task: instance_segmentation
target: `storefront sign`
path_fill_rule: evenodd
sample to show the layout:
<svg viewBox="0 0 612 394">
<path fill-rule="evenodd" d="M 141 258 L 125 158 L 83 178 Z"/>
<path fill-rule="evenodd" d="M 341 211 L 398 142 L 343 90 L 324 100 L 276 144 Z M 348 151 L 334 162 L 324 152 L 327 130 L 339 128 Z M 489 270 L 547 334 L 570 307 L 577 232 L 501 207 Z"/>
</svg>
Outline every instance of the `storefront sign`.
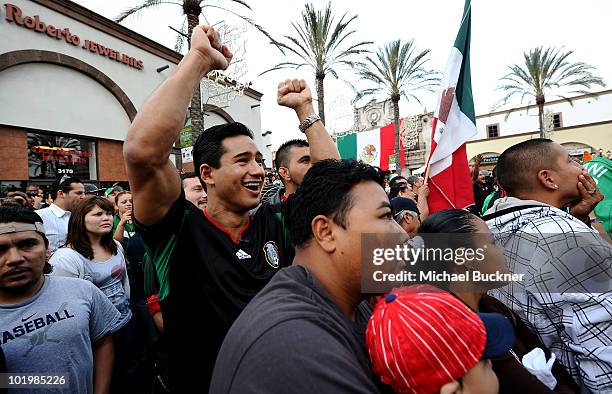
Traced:
<svg viewBox="0 0 612 394">
<path fill-rule="evenodd" d="M 68 44 L 75 46 L 81 46 L 81 39 L 77 34 L 72 34 L 69 28 L 58 28 L 52 25 L 48 25 L 43 22 L 39 15 L 32 16 L 23 16 L 23 12 L 18 6 L 8 3 L 4 5 L 6 14 L 5 18 L 8 22 L 16 24 L 23 27 L 59 40 L 63 40 Z M 95 53 L 133 68 L 140 70 L 144 68 L 143 61 L 129 56 L 120 52 L 90 40 L 84 40 L 82 49 Z"/>
<path fill-rule="evenodd" d="M 488 156 L 483 158 L 481 162 L 481 164 L 495 164 L 498 162 L 499 156 L 500 155 L 495 155 L 497 156 Z"/>
<path fill-rule="evenodd" d="M 41 155 L 41 160 L 46 161 L 54 161 L 72 163 L 88 163 L 88 159 L 92 156 L 89 151 L 80 151 L 70 148 L 39 146 L 32 146 L 31 151 L 32 153 Z"/>
<path fill-rule="evenodd" d="M 193 162 L 193 147 L 189 147 L 185 148 L 182 148 L 181 150 L 182 158 L 182 162 L 183 164 Z"/>
<path fill-rule="evenodd" d="M 28 170 L 30 179 L 45 180 L 56 180 L 60 178 L 64 175 L 76 176 L 83 179 L 96 179 L 95 141 L 93 141 L 74 136 L 61 136 L 44 133 L 32 132 L 27 132 L 28 146 Z"/>
</svg>

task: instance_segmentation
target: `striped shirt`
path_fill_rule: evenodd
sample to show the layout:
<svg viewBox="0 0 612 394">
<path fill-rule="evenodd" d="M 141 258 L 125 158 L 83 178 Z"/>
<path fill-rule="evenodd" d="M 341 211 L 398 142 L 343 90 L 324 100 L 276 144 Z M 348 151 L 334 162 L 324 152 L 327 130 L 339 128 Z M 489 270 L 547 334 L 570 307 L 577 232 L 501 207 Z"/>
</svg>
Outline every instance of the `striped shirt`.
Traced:
<svg viewBox="0 0 612 394">
<path fill-rule="evenodd" d="M 49 250 L 52 254 L 66 243 L 68 228 L 68 224 L 71 213 L 61 208 L 53 203 L 49 207 L 34 211 L 42 218 L 45 231 L 45 234 L 49 241 Z"/>
<path fill-rule="evenodd" d="M 612 393 L 612 247 L 594 231 L 568 213 L 540 202 L 507 197 L 498 200 L 494 206 L 487 211 L 487 224 L 498 242 L 504 246 L 506 262 L 510 272 L 525 275 L 522 282 L 511 282 L 508 286 L 488 292 L 513 310 L 540 338 L 569 372 L 577 383 L 593 392 L 602 393 Z"/>
</svg>

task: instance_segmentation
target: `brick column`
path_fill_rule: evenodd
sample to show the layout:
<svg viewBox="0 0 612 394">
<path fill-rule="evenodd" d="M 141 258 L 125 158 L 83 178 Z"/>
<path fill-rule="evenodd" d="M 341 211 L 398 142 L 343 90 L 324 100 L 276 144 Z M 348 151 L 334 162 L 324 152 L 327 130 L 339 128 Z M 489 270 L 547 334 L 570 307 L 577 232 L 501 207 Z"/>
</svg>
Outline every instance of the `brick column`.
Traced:
<svg viewBox="0 0 612 394">
<path fill-rule="evenodd" d="M 28 156 L 27 135 L 26 131 L 6 126 L 0 126 L 0 180 L 28 180 Z"/>
<path fill-rule="evenodd" d="M 98 140 L 97 146 L 98 172 L 99 181 L 127 181 L 127 178 L 122 149 L 123 143 L 119 141 Z"/>
</svg>

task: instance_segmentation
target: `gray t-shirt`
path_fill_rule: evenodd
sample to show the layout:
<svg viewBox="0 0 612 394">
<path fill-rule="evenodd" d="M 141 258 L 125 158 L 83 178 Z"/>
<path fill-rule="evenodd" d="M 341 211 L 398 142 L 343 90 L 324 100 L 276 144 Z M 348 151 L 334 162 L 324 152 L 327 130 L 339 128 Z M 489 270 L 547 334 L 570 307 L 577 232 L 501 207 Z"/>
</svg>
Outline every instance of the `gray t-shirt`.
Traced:
<svg viewBox="0 0 612 394">
<path fill-rule="evenodd" d="M 118 248 L 117 254 L 102 262 L 90 260 L 76 251 L 68 247 L 59 249 L 54 253 L 49 262 L 53 267 L 52 275 L 72 277 L 76 277 L 90 281 L 100 289 L 109 299 L 121 314 L 113 330 L 114 332 L 124 326 L 131 319 L 132 313 L 129 304 L 129 283 L 127 275 L 127 268 L 122 248 L 117 242 Z"/>
<path fill-rule="evenodd" d="M 44 285 L 34 297 L 27 301 L 18 304 L 0 305 L 0 345 L 5 355 L 8 373 L 38 373 L 47 375 L 60 374 L 67 375 L 68 387 L 63 389 L 28 389 L 11 391 L 17 393 L 38 392 L 55 393 L 93 393 L 93 359 L 92 344 L 110 332 L 120 314 L 103 293 L 89 282 L 80 279 L 46 276 Z"/>
</svg>

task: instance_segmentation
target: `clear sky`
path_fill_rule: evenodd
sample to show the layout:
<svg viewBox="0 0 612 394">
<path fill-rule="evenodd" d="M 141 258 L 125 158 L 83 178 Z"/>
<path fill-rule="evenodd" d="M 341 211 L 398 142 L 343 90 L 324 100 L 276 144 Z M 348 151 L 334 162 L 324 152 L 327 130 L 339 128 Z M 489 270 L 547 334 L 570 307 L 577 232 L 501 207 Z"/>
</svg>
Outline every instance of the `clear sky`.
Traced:
<svg viewBox="0 0 612 394">
<path fill-rule="evenodd" d="M 502 95 L 495 89 L 508 64 L 522 61 L 522 52 L 537 46 L 563 46 L 576 52 L 571 59 L 592 64 L 608 85 L 612 84 L 612 53 L 609 42 L 612 35 L 612 0 L 514 0 L 510 1 L 490 0 L 472 0 L 472 43 L 471 50 L 473 91 L 477 115 L 488 112 Z M 358 18 L 353 27 L 357 30 L 356 38 L 375 42 L 374 47 L 396 39 L 414 39 L 418 48 L 431 48 L 429 67 L 442 71 L 458 29 L 464 1 L 460 0 L 333 0 L 332 7 L 338 13 L 358 14 Z M 307 69 L 279 71 L 257 76 L 263 71 L 282 61 L 288 60 L 259 33 L 253 30 L 246 34 L 246 62 L 248 69 L 247 78 L 253 83 L 252 87 L 264 94 L 261 108 L 262 130 L 272 130 L 272 140 L 274 148 L 290 138 L 299 137 L 301 133 L 297 130 L 297 119 L 289 110 L 276 106 L 276 87 L 281 80 L 297 77 L 306 79 L 315 94 L 313 72 Z M 297 21 L 305 3 L 301 0 L 246 0 L 254 10 L 250 11 L 228 0 L 205 0 L 202 4 L 221 5 L 248 16 L 261 25 L 276 38 L 292 33 L 290 22 Z M 124 22 L 125 26 L 173 49 L 177 34 L 166 26 L 180 27 L 183 22 L 182 8 L 172 5 L 162 5 L 158 9 L 146 11 L 140 16 Z M 325 83 L 327 127 L 331 130 L 346 130 L 352 123 L 352 110 L 350 104 L 353 94 L 347 85 L 328 76 Z M 145 0 L 75 0 L 80 4 L 111 19 L 127 7 L 140 4 Z M 424 93 L 419 95 L 423 104 L 400 102 L 400 116 L 407 116 L 434 109 L 437 95 Z M 236 19 L 222 11 L 211 7 L 205 8 L 206 18 L 212 25 L 224 19 L 229 24 L 236 23 Z M 341 76 L 359 88 L 367 85 L 357 79 L 350 70 L 339 70 Z M 327 0 L 313 0 L 315 7 L 324 8 Z"/>
</svg>

